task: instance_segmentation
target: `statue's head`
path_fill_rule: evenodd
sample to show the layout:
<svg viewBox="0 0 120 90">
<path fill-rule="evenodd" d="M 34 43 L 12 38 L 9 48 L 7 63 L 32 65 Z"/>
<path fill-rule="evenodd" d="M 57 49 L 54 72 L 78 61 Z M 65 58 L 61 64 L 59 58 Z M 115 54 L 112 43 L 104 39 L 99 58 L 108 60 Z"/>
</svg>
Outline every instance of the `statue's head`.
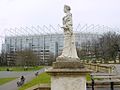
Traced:
<svg viewBox="0 0 120 90">
<path fill-rule="evenodd" d="M 64 5 L 64 12 L 66 13 L 70 11 L 71 10 L 70 6 L 66 5 Z"/>
</svg>

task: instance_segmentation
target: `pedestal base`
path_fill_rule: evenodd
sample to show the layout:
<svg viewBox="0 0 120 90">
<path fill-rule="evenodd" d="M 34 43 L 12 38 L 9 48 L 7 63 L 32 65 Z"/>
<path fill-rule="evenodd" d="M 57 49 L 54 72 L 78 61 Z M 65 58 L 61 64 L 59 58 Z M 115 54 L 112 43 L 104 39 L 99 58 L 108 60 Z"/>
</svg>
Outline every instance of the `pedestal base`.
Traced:
<svg viewBox="0 0 120 90">
<path fill-rule="evenodd" d="M 51 90 L 86 90 L 86 77 L 84 76 L 77 76 L 72 75 L 68 76 L 52 76 L 51 79 L 52 81 L 51 86 Z"/>
<path fill-rule="evenodd" d="M 74 59 L 75 58 L 59 58 L 61 57 L 57 58 L 56 62 L 53 63 L 53 67 L 48 69 L 46 72 L 51 75 L 51 90 L 86 90 L 86 74 L 90 73 L 91 71 L 85 68 L 83 64 L 82 64 L 78 58 Z"/>
<path fill-rule="evenodd" d="M 86 74 L 91 72 L 91 71 L 84 68 L 85 69 L 57 69 L 49 68 L 46 72 L 51 75 L 51 90 L 86 90 Z"/>
<path fill-rule="evenodd" d="M 57 57 L 56 60 L 56 62 L 80 62 L 80 58 L 76 58 L 66 57 Z"/>
</svg>

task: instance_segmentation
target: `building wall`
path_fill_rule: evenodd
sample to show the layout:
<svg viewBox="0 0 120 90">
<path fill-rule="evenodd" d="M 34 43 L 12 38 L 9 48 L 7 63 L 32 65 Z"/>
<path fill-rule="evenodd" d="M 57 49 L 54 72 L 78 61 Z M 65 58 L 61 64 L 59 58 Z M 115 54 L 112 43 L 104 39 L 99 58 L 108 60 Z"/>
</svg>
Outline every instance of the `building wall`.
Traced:
<svg viewBox="0 0 120 90">
<path fill-rule="evenodd" d="M 51 34 L 47 35 L 42 35 L 26 36 L 18 36 L 12 37 L 14 36 L 8 37 L 5 38 L 5 42 L 2 46 L 2 52 L 7 53 L 8 55 L 8 57 L 6 57 L 8 64 L 15 64 L 14 56 L 10 57 L 13 53 L 17 51 L 21 51 L 26 49 L 30 49 L 31 50 L 38 56 L 39 56 L 39 61 L 44 63 L 47 64 L 51 54 L 52 52 L 52 56 L 53 54 L 55 58 L 56 57 L 61 53 L 63 48 L 64 38 L 63 34 Z M 93 39 L 100 37 L 100 35 L 88 33 L 75 33 L 75 37 L 76 43 L 77 48 L 81 48 L 81 44 L 84 42 L 91 41 Z"/>
</svg>

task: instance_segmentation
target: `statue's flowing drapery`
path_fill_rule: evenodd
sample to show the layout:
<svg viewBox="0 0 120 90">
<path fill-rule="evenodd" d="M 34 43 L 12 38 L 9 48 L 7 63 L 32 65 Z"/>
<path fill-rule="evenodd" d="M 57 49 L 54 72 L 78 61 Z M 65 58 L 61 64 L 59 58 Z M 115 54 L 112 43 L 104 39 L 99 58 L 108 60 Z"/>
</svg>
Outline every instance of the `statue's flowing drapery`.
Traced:
<svg viewBox="0 0 120 90">
<path fill-rule="evenodd" d="M 63 26 L 67 28 L 63 28 L 64 30 L 64 47 L 62 53 L 63 54 L 59 57 L 65 57 L 74 58 L 78 58 L 75 45 L 75 37 L 73 33 L 73 28 L 72 19 L 72 15 L 73 14 L 69 13 L 64 17 L 63 18 Z"/>
</svg>

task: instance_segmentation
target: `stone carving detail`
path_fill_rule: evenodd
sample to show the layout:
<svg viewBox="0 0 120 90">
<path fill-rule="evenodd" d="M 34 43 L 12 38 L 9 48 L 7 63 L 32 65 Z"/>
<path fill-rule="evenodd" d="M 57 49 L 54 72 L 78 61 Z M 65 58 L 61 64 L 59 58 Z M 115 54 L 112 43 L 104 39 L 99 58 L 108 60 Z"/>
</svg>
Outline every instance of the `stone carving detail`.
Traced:
<svg viewBox="0 0 120 90">
<path fill-rule="evenodd" d="M 64 5 L 64 13 L 66 14 L 63 18 L 63 27 L 62 27 L 64 31 L 64 47 L 62 53 L 58 58 L 60 59 L 61 57 L 61 60 L 64 58 L 68 59 L 69 58 L 79 59 L 78 58 L 76 50 L 75 41 L 75 37 L 73 33 L 73 27 L 72 18 L 72 14 L 70 12 L 71 9 L 70 6 L 66 5 Z"/>
</svg>

